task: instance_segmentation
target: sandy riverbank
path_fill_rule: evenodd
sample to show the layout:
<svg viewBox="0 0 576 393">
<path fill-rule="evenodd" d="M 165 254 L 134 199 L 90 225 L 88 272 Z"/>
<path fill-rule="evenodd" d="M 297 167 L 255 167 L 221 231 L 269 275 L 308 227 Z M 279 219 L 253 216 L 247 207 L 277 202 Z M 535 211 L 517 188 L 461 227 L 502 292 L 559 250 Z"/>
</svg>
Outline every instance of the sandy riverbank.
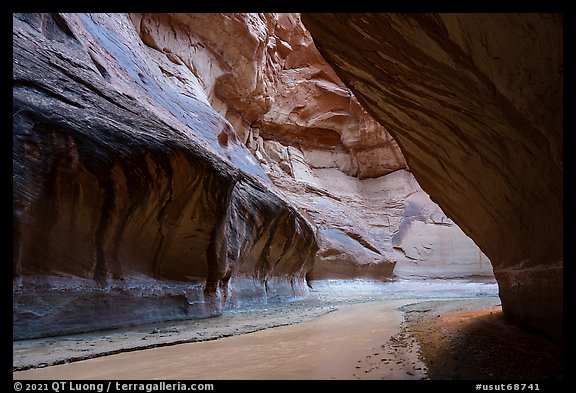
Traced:
<svg viewBox="0 0 576 393">
<path fill-rule="evenodd" d="M 249 333 L 280 326 L 290 325 L 309 320 L 337 309 L 336 305 L 329 303 L 320 303 L 305 301 L 281 303 L 230 313 L 214 318 L 149 323 L 131 327 L 56 337 L 17 341 L 13 341 L 13 371 L 17 371 L 69 363 L 119 353 L 187 343 L 209 341 L 231 336 Z"/>
</svg>

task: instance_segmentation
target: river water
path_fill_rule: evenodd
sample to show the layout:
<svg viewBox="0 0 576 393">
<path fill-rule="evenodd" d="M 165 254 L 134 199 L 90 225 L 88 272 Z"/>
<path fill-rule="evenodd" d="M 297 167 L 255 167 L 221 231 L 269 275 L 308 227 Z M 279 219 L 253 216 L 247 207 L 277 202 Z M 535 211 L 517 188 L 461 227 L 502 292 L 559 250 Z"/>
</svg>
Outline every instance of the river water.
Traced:
<svg viewBox="0 0 576 393">
<path fill-rule="evenodd" d="M 497 302 L 498 287 L 494 280 L 429 280 L 398 280 L 386 282 L 367 280 L 325 280 L 313 282 L 309 296 L 284 306 L 254 305 L 250 309 L 226 311 L 220 320 L 230 330 L 252 323 L 258 323 L 265 312 L 277 315 L 299 314 L 310 307 L 330 308 L 331 312 L 302 322 L 206 341 L 188 343 L 123 353 L 54 366 L 15 372 L 12 377 L 19 379 L 193 379 L 201 380 L 236 379 L 421 379 L 426 377 L 426 368 L 418 359 L 418 344 L 402 331 L 403 314 L 398 308 L 404 305 L 430 299 L 490 298 Z M 118 334 L 117 342 L 131 340 L 141 343 L 143 338 L 133 332 Z M 101 339 L 89 345 L 103 346 Z M 197 322 L 193 329 L 202 328 L 202 322 Z M 181 321 L 174 329 L 184 330 Z M 214 323 L 218 318 L 203 321 Z M 111 334 L 106 339 L 116 340 Z M 82 345 L 87 345 L 85 336 Z M 189 324 L 185 331 L 192 329 Z"/>
<path fill-rule="evenodd" d="M 387 281 L 365 280 L 327 280 L 313 281 L 310 296 L 310 300 L 331 301 L 384 300 L 401 299 L 456 298 L 498 296 L 498 285 L 493 278 L 480 277 L 473 279 L 398 279 Z"/>
</svg>

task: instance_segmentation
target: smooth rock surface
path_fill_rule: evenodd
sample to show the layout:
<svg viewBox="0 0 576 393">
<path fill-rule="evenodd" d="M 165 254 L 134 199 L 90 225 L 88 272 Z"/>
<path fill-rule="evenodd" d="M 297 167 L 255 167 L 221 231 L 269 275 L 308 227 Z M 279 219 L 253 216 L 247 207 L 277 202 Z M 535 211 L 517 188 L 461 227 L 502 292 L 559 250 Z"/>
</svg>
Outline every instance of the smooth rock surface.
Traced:
<svg viewBox="0 0 576 393">
<path fill-rule="evenodd" d="M 490 259 L 499 283 L 504 315 L 510 321 L 543 332 L 561 341 L 563 333 L 562 309 L 563 265 L 563 141 L 562 137 L 563 77 L 563 23 L 561 14 L 306 14 L 301 17 L 320 51 L 370 114 L 385 126 L 401 147 L 410 169 L 422 187 L 456 224 L 475 241 Z"/>
</svg>

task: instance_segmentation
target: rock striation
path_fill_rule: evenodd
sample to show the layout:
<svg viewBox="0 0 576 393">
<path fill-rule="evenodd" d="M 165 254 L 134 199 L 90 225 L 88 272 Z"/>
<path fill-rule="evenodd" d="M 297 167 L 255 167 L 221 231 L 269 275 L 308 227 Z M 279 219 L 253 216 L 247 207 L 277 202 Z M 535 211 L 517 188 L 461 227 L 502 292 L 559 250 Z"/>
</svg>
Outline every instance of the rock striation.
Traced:
<svg viewBox="0 0 576 393">
<path fill-rule="evenodd" d="M 392 245 L 392 238 L 399 229 L 406 196 L 422 190 L 410 174 L 399 148 L 385 128 L 371 118 L 318 52 L 297 14 L 135 14 L 130 17 L 143 42 L 150 47 L 149 56 L 169 63 L 180 62 L 186 66 L 181 73 L 176 66 L 169 71 L 183 81 L 190 77 L 187 71 L 191 68 L 196 79 L 186 83 L 201 87 L 210 104 L 233 125 L 234 137 L 243 142 L 251 151 L 254 159 L 285 196 L 318 230 L 317 238 L 320 249 L 309 279 L 368 277 L 381 279 L 391 277 L 398 255 Z M 469 265 L 470 269 L 451 272 L 449 267 L 444 269 L 443 276 L 491 275 L 489 263 L 485 258 L 479 266 Z M 467 243 L 462 251 L 472 253 L 476 262 L 479 251 L 473 243 Z M 459 232 L 456 241 L 466 243 L 467 237 Z M 431 202 L 430 208 L 440 214 L 441 210 Z M 437 225 L 428 219 L 426 225 Z M 235 38 L 223 40 L 223 35 Z"/>
<path fill-rule="evenodd" d="M 410 169 L 422 187 L 463 230 L 475 241 L 491 260 L 499 285 L 504 315 L 509 321 L 547 334 L 561 341 L 563 334 L 563 259 L 562 192 L 563 188 L 562 95 L 563 62 L 562 57 L 562 16 L 553 14 L 308 14 L 301 17 L 314 38 L 317 47 L 369 113 L 387 129 L 401 147 Z"/>
<path fill-rule="evenodd" d="M 293 298 L 307 293 L 306 281 L 325 278 L 362 278 L 387 279 L 394 275 L 448 277 L 492 274 L 489 261 L 422 190 L 413 177 L 398 146 L 386 129 L 366 112 L 349 89 L 320 55 L 297 14 L 14 14 L 13 44 L 14 236 L 14 338 L 26 338 L 106 328 L 144 322 L 218 315 L 225 308 Z"/>
<path fill-rule="evenodd" d="M 28 338 L 159 320 L 217 315 L 226 305 L 306 294 L 305 276 L 312 266 L 317 248 L 314 228 L 277 193 L 247 148 L 238 141 L 229 123 L 210 106 L 202 90 L 167 76 L 169 65 L 150 57 L 150 48 L 144 45 L 127 15 L 93 15 L 14 14 L 13 100 L 14 176 L 14 338 Z"/>
</svg>

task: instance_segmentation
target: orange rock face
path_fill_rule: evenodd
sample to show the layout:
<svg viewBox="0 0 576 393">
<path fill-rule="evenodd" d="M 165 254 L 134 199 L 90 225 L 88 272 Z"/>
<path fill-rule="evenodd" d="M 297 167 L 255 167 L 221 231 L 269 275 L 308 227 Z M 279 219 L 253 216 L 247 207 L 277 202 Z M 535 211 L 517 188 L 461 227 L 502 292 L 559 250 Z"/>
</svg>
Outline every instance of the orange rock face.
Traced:
<svg viewBox="0 0 576 393">
<path fill-rule="evenodd" d="M 145 44 L 151 48 L 150 55 L 155 58 L 164 57 L 174 63 L 165 75 L 181 81 L 196 79 L 193 84 L 201 89 L 209 104 L 229 120 L 239 139 L 248 145 L 260 137 L 297 148 L 306 154 L 308 163 L 314 167 L 336 167 L 350 176 L 362 178 L 378 177 L 407 166 L 396 143 L 381 125 L 370 117 L 317 51 L 308 32 L 304 28 L 297 14 L 131 14 L 131 19 Z"/>
<path fill-rule="evenodd" d="M 562 17 L 554 14 L 308 14 L 302 18 L 319 49 L 363 105 L 397 140 L 412 171 L 423 188 L 466 233 L 470 235 L 491 260 L 499 284 L 504 314 L 508 320 L 546 333 L 558 339 L 562 337 L 563 228 L 562 223 L 563 153 L 562 130 Z"/>
<path fill-rule="evenodd" d="M 306 280 L 337 277 L 390 278 L 396 265 L 402 275 L 431 275 L 443 277 L 491 274 L 487 260 L 422 191 L 409 170 L 395 140 L 365 110 L 320 55 L 297 14 L 15 14 L 14 19 L 14 313 L 15 337 L 30 337 L 110 327 L 139 322 L 218 315 L 224 308 L 306 295 Z M 445 265 L 444 238 L 457 245 L 459 271 Z"/>
<path fill-rule="evenodd" d="M 318 52 L 297 14 L 179 14 L 169 15 L 148 14 L 130 16 L 144 42 L 151 47 L 150 56 L 181 59 L 183 66 L 169 69 L 181 80 L 192 79 L 187 84 L 200 86 L 210 105 L 218 110 L 233 126 L 235 137 L 246 145 L 253 154 L 253 158 L 288 199 L 317 228 L 320 251 L 310 278 L 343 277 L 391 277 L 396 260 L 408 262 L 401 250 L 402 244 L 392 247 L 392 235 L 396 233 L 403 218 L 404 199 L 421 189 L 409 173 L 404 171 L 406 163 L 396 143 L 382 126 L 371 118 Z M 478 248 L 472 243 L 464 245 L 461 262 L 472 267 L 471 260 L 478 266 L 458 273 L 449 271 L 451 267 L 439 268 L 438 276 L 491 274 L 487 260 L 478 265 Z M 459 232 L 452 240 L 458 244 L 466 244 L 467 237 Z M 438 214 L 443 213 L 430 201 L 431 208 Z M 428 259 L 423 256 L 417 264 L 426 264 Z M 437 226 L 430 219 L 425 225 Z M 400 170 L 396 176 L 386 176 Z"/>
</svg>

